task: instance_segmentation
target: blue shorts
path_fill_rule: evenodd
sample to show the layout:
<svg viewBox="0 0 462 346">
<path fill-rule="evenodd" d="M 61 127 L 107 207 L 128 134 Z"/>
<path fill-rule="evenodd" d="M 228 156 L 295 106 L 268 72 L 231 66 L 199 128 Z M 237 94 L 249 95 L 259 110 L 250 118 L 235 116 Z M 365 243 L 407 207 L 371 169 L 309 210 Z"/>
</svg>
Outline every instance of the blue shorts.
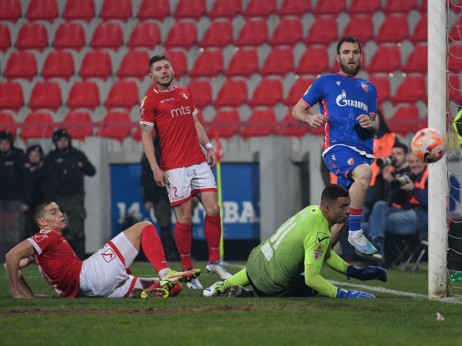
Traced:
<svg viewBox="0 0 462 346">
<path fill-rule="evenodd" d="M 354 181 L 352 178 L 348 177 L 348 173 L 358 166 L 362 164 L 366 164 L 370 165 L 374 160 L 373 158 L 369 158 L 362 155 L 358 152 L 354 150 L 344 146 L 335 146 L 326 153 L 323 159 L 326 165 L 331 172 L 338 177 L 337 183 L 347 188 L 351 186 Z"/>
</svg>

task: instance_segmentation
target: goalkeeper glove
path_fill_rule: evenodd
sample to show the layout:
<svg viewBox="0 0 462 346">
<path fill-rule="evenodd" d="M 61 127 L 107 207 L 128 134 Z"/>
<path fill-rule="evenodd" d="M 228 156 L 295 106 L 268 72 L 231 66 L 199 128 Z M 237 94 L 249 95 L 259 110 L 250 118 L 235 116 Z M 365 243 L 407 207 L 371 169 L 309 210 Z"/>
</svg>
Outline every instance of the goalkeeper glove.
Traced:
<svg viewBox="0 0 462 346">
<path fill-rule="evenodd" d="M 387 275 L 386 270 L 380 267 L 374 266 L 369 266 L 362 268 L 358 268 L 352 265 L 349 265 L 346 271 L 346 275 L 349 280 L 350 277 L 358 279 L 363 281 L 368 280 L 376 279 L 385 282 L 387 281 Z"/>
<path fill-rule="evenodd" d="M 352 290 L 348 290 L 348 291 L 339 287 L 337 293 L 336 298 L 376 298 L 375 296 L 369 293 L 365 292 Z"/>
</svg>

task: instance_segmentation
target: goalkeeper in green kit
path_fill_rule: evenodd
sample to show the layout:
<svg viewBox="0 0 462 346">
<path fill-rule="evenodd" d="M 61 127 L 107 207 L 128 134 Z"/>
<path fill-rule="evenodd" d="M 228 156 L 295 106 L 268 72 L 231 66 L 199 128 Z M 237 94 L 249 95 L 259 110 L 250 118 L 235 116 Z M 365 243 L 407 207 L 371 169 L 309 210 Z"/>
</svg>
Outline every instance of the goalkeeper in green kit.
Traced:
<svg viewBox="0 0 462 346">
<path fill-rule="evenodd" d="M 359 268 L 348 264 L 332 250 L 330 228 L 335 224 L 346 222 L 350 213 L 350 199 L 348 190 L 338 184 L 330 184 L 323 190 L 320 206 L 313 205 L 307 207 L 288 220 L 268 239 L 252 250 L 245 268 L 226 280 L 217 282 L 202 292 L 203 297 L 220 296 L 252 296 L 254 292 L 244 287 L 251 285 L 255 293 L 261 297 L 289 296 L 296 297 L 303 297 L 314 296 L 318 293 L 332 298 L 375 298 L 374 295 L 364 292 L 344 289 L 334 286 L 322 277 L 320 273 L 323 263 L 348 277 L 363 280 L 377 279 L 385 282 L 387 278 L 386 271 L 382 268 L 374 266 Z"/>
</svg>

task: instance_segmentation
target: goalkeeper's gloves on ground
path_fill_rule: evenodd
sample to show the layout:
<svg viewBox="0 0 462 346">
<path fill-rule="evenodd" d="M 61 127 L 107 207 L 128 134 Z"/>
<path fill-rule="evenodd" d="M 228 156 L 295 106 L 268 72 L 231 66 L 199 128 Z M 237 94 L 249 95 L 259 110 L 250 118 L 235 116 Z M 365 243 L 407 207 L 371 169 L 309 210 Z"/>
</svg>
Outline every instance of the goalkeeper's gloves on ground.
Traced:
<svg viewBox="0 0 462 346">
<path fill-rule="evenodd" d="M 350 264 L 347 269 L 346 274 L 347 278 L 350 279 L 350 277 L 358 279 L 363 281 L 368 280 L 376 279 L 385 282 L 387 281 L 387 275 L 386 270 L 380 267 L 374 266 L 369 266 L 362 268 L 358 268 Z"/>
<path fill-rule="evenodd" d="M 351 290 L 346 290 L 339 287 L 337 291 L 336 299 L 337 298 L 376 298 L 374 295 L 366 292 Z"/>
</svg>

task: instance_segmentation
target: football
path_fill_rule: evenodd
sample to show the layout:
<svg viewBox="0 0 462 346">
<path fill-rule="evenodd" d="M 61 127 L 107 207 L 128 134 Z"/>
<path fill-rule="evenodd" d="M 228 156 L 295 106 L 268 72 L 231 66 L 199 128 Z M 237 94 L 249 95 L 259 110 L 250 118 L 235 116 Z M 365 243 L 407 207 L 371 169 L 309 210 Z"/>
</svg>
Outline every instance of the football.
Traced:
<svg viewBox="0 0 462 346">
<path fill-rule="evenodd" d="M 413 138 L 411 144 L 411 148 L 412 152 L 416 157 L 419 160 L 425 163 L 432 163 L 436 162 L 441 159 L 444 155 L 446 150 L 445 138 L 443 134 L 439 131 L 435 129 L 429 128 L 425 128 L 418 131 Z"/>
</svg>

